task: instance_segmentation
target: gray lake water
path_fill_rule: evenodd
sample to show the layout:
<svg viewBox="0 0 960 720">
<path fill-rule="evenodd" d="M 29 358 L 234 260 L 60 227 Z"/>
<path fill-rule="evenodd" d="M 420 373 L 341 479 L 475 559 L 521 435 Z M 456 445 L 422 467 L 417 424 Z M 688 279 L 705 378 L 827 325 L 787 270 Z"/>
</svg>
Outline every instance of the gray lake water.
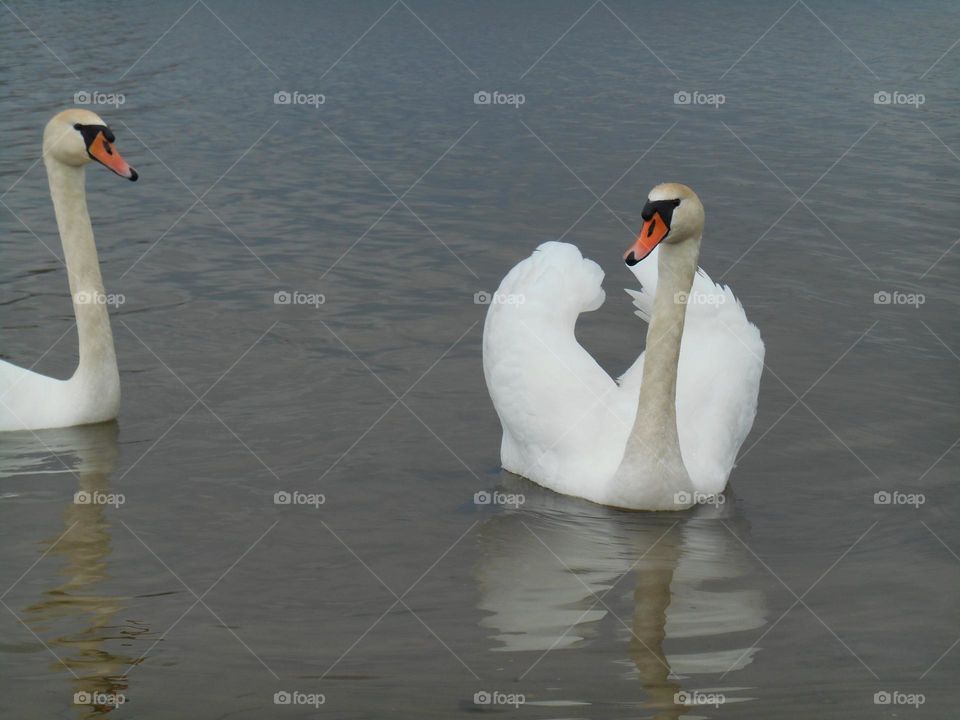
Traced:
<svg viewBox="0 0 960 720">
<path fill-rule="evenodd" d="M 137 718 L 447 718 L 479 711 L 524 718 L 941 718 L 957 716 L 960 622 L 958 451 L 958 262 L 960 8 L 953 2 L 743 3 L 506 2 L 280 3 L 179 2 L 110 5 L 11 2 L 0 9 L 0 200 L 0 346 L 3 358 L 66 378 L 77 362 L 72 312 L 40 151 L 41 127 L 80 92 L 123 95 L 124 104 L 90 106 L 108 121 L 141 181 L 133 185 L 91 165 L 88 192 L 106 287 L 126 300 L 112 311 L 124 400 L 117 424 L 0 436 L 0 675 L 0 716 L 80 719 L 110 712 Z M 498 469 L 499 426 L 481 375 L 483 306 L 473 301 L 543 240 L 564 238 L 605 267 L 608 301 L 580 322 L 578 336 L 612 374 L 624 370 L 642 349 L 645 330 L 622 292 L 633 280 L 621 262 L 649 187 L 667 179 L 691 184 L 708 207 L 701 265 L 735 289 L 768 346 L 759 409 L 723 506 L 679 514 L 624 513 L 552 494 Z M 474 493 L 490 489 L 525 495 L 519 509 L 474 503 Z M 324 495 L 321 506 L 274 504 L 279 491 Z M 324 295 L 317 306 L 274 303 L 281 291 Z M 523 95 L 523 104 L 474 104 L 480 91 Z M 115 495 L 117 506 L 76 504 L 77 491 Z M 277 92 L 314 94 L 314 104 L 274 104 Z"/>
</svg>

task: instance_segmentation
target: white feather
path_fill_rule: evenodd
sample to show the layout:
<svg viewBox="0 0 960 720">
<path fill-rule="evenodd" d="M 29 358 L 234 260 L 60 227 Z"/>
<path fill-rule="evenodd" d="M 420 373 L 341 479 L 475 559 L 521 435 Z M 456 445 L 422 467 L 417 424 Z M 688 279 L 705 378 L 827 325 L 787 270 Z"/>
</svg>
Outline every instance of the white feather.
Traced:
<svg viewBox="0 0 960 720">
<path fill-rule="evenodd" d="M 642 354 L 616 383 L 578 342 L 574 330 L 578 314 L 598 308 L 603 302 L 602 270 L 572 245 L 548 241 L 508 272 L 488 310 L 483 339 L 484 371 L 489 390 L 503 428 L 501 459 L 504 468 L 556 491 L 607 505 L 611 479 L 619 466 L 635 419 L 644 358 Z M 763 341 L 729 287 L 716 285 L 702 270 L 696 274 L 687 308 L 677 375 L 677 422 L 682 458 L 697 493 L 715 494 L 723 491 L 739 450 L 754 420 L 764 353 Z M 656 251 L 631 269 L 642 285 L 639 291 L 630 290 L 638 316 L 647 321 L 652 313 L 658 266 Z"/>
</svg>

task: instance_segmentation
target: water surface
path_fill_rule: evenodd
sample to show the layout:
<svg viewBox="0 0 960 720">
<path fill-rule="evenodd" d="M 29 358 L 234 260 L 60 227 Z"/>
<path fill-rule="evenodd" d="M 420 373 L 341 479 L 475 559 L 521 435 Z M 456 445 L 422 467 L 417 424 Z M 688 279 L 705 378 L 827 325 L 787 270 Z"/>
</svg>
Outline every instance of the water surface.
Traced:
<svg viewBox="0 0 960 720">
<path fill-rule="evenodd" d="M 947 717 L 955 713 L 960 652 L 957 468 L 957 242 L 960 134 L 957 86 L 960 11 L 948 2 L 782 3 L 227 3 L 218 1 L 112 7 L 14 2 L 0 12 L 0 114 L 6 121 L 0 169 L 0 332 L 3 358 L 65 378 L 77 362 L 71 307 L 39 147 L 43 123 L 82 91 L 124 94 L 121 107 L 97 106 L 142 179 L 133 185 L 91 166 L 87 190 L 107 289 L 126 298 L 113 314 L 124 404 L 117 424 L 0 437 L 0 535 L 4 545 L 0 715 L 24 718 L 88 718 L 111 711 L 74 694 L 123 695 L 117 718 L 450 717 L 482 710 L 532 718 Z M 578 325 L 580 339 L 612 374 L 626 369 L 643 346 L 644 330 L 621 289 L 633 281 L 618 258 L 633 238 L 646 190 L 665 179 L 695 187 L 708 208 L 701 265 L 733 287 L 763 334 L 768 353 L 758 413 L 723 506 L 679 514 L 628 514 L 553 495 L 498 469 L 499 425 L 483 384 L 480 350 L 484 306 L 473 302 L 542 240 L 564 238 L 604 266 L 608 302 Z M 496 489 L 526 496 L 520 509 L 474 504 L 474 493 Z M 274 706 L 275 692 L 323 693 L 322 707 Z M 877 692 L 922 693 L 920 708 L 875 705 Z M 475 105 L 477 91 L 524 94 L 522 106 Z M 874 104 L 879 91 L 924 94 L 920 107 Z M 323 506 L 274 504 L 279 491 L 324 494 Z M 324 94 L 323 105 L 275 105 L 279 91 Z M 881 491 L 924 495 L 921 507 L 875 504 Z M 677 92 L 723 94 L 723 105 L 676 105 Z M 275 304 L 283 291 L 324 295 L 320 306 Z M 877 304 L 881 292 L 922 293 L 922 305 Z M 117 506 L 75 503 L 77 491 L 124 498 Z M 481 692 L 524 698 L 524 705 L 483 705 Z M 719 696 L 723 704 L 686 707 L 677 700 Z"/>
</svg>

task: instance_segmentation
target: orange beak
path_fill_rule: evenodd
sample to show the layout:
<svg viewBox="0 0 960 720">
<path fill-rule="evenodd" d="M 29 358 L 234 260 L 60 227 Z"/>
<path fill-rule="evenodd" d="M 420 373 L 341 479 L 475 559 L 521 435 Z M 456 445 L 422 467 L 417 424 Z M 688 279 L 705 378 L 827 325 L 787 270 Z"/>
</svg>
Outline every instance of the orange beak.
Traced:
<svg viewBox="0 0 960 720">
<path fill-rule="evenodd" d="M 123 158 L 107 139 L 102 131 L 97 133 L 93 141 L 89 144 L 88 153 L 93 159 L 99 162 L 117 174 L 132 181 L 136 181 L 138 177 L 137 173 Z"/>
<path fill-rule="evenodd" d="M 645 221 L 635 242 L 624 254 L 624 261 L 629 267 L 638 263 L 651 253 L 656 246 L 662 241 L 669 231 L 669 228 L 657 211 L 651 218 Z"/>
</svg>

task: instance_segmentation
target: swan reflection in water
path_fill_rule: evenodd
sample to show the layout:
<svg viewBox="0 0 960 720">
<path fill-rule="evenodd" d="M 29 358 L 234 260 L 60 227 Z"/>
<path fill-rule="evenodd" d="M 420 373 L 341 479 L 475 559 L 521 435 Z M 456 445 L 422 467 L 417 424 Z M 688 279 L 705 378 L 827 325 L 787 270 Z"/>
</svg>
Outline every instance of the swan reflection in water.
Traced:
<svg viewBox="0 0 960 720">
<path fill-rule="evenodd" d="M 575 652 L 598 644 L 601 632 L 614 634 L 614 643 L 623 643 L 622 678 L 639 680 L 647 696 L 635 704 L 655 712 L 657 718 L 680 718 L 692 712 L 705 717 L 719 694 L 726 703 L 747 700 L 737 687 L 705 687 L 709 682 L 750 665 L 756 652 L 753 631 L 767 624 L 764 598 L 759 588 L 757 565 L 739 539 L 749 543 L 745 521 L 737 516 L 731 493 L 720 506 L 702 506 L 683 514 L 626 513 L 548 492 L 518 481 L 509 490 L 527 495 L 522 509 L 504 510 L 483 521 L 479 531 L 481 556 L 477 570 L 480 593 L 479 608 L 489 613 L 480 624 L 493 630 L 494 652 L 530 652 L 530 663 L 548 662 L 551 652 Z M 610 608 L 623 608 L 623 596 L 632 592 L 632 611 L 612 612 Z M 575 697 L 547 703 L 552 704 L 585 704 Z M 594 655 L 579 662 L 580 667 L 591 667 Z"/>
<path fill-rule="evenodd" d="M 42 562 L 61 561 L 60 581 L 19 613 L 22 620 L 59 658 L 51 661 L 49 668 L 57 674 L 69 673 L 72 685 L 69 702 L 79 709 L 82 717 L 96 717 L 110 712 L 129 699 L 126 673 L 139 662 L 139 654 L 116 651 L 117 645 L 129 647 L 137 638 L 150 632 L 146 626 L 122 617 L 125 599 L 97 589 L 109 576 L 109 558 L 112 550 L 109 514 L 114 510 L 106 504 L 77 502 L 72 495 L 64 510 L 63 527 L 53 536 L 44 540 L 41 552 L 52 547 Z M 109 481 L 118 454 L 117 423 L 111 423 L 43 431 L 6 434 L 0 465 L 0 475 L 74 473 L 79 480 L 76 491 L 103 497 L 109 492 Z"/>
</svg>

